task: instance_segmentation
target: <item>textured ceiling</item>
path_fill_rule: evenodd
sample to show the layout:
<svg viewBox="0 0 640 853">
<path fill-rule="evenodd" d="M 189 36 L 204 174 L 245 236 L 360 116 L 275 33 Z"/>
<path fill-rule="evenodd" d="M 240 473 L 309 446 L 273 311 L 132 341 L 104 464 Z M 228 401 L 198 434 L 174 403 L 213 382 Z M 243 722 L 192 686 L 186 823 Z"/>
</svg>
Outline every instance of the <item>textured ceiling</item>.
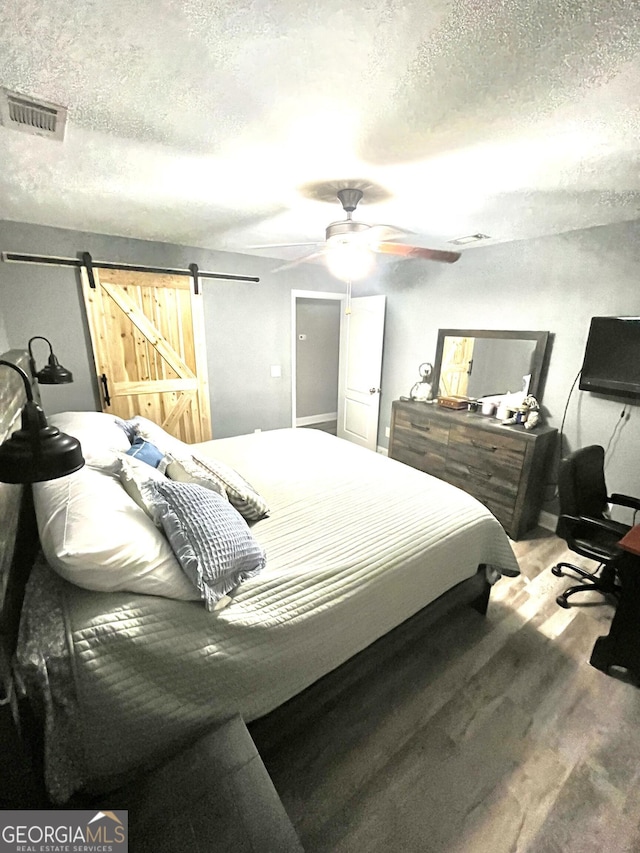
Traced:
<svg viewBox="0 0 640 853">
<path fill-rule="evenodd" d="M 0 6 L 0 85 L 69 107 L 69 123 L 63 144 L 0 127 L 0 218 L 242 252 L 253 244 L 322 239 L 325 225 L 343 215 L 325 187 L 356 181 L 373 186 L 354 216 L 364 221 L 392 223 L 415 232 L 410 242 L 442 248 L 452 238 L 480 231 L 499 242 L 638 218 L 640 207 L 640 1 L 620 0 L 363 0 L 359 3 L 225 0 L 4 0 Z M 273 251 L 274 256 L 295 257 L 300 249 Z"/>
</svg>

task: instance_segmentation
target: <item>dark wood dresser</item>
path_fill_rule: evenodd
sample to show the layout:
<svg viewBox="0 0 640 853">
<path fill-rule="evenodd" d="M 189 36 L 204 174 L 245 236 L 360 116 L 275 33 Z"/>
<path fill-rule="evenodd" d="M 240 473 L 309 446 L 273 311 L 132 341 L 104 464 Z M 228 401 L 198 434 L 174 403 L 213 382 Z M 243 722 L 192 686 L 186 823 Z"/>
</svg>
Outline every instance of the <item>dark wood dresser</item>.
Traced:
<svg viewBox="0 0 640 853">
<path fill-rule="evenodd" d="M 557 430 L 546 426 L 539 426 L 529 432 L 522 426 L 503 426 L 496 419 L 465 411 L 446 410 L 433 404 L 399 400 L 393 402 L 389 450 L 389 456 L 455 485 L 477 498 L 496 516 L 512 539 L 518 539 L 537 524 L 556 440 Z"/>
</svg>

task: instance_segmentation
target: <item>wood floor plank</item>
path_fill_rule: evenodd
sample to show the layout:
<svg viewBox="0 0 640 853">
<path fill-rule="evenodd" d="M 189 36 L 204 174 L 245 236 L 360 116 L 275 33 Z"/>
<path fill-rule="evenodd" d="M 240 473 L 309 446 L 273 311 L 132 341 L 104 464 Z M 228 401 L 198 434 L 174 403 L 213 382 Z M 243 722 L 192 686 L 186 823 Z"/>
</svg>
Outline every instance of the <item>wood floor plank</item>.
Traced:
<svg viewBox="0 0 640 853">
<path fill-rule="evenodd" d="M 573 560 L 562 540 L 540 529 L 529 539 L 513 544 L 523 572 L 520 577 L 501 580 L 494 589 L 486 618 L 468 608 L 422 630 L 419 621 L 405 626 L 370 653 L 359 672 L 357 666 L 311 691 L 296 705 L 295 717 L 252 732 L 276 787 L 308 853 L 600 853 L 640 853 L 640 690 L 592 668 L 588 660 L 596 638 L 607 633 L 614 609 L 609 605 L 561 609 L 554 600 L 573 580 L 552 575 L 549 568 L 560 559 Z"/>
</svg>

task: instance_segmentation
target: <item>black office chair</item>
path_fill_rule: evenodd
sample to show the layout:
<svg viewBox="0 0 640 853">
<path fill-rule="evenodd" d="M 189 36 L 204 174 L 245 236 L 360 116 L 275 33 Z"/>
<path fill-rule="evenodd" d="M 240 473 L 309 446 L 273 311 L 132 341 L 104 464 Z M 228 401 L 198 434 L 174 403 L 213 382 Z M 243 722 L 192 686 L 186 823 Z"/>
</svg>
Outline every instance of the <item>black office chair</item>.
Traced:
<svg viewBox="0 0 640 853">
<path fill-rule="evenodd" d="M 604 517 L 609 503 L 640 511 L 640 499 L 620 494 L 607 495 L 604 471 L 604 448 L 598 445 L 592 445 L 579 449 L 560 462 L 558 488 L 559 494 L 560 514 L 556 530 L 557 535 L 564 539 L 571 550 L 598 563 L 598 567 L 595 572 L 589 572 L 582 568 L 566 562 L 560 562 L 552 568 L 552 573 L 560 578 L 567 569 L 583 578 L 584 582 L 569 588 L 556 599 L 559 605 L 566 608 L 570 607 L 569 597 L 577 593 L 589 590 L 597 590 L 606 595 L 617 597 L 621 589 L 616 581 L 615 563 L 622 552 L 617 543 L 631 527 Z"/>
</svg>

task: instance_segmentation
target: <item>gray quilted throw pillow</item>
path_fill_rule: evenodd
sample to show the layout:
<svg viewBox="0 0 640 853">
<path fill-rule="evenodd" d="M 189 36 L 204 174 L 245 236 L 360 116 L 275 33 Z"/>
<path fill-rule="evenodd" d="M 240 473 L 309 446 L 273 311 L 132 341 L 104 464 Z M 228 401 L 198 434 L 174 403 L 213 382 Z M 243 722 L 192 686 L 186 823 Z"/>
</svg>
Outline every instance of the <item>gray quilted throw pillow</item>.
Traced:
<svg viewBox="0 0 640 853">
<path fill-rule="evenodd" d="M 208 609 L 212 610 L 218 600 L 234 589 L 245 580 L 258 574 L 264 567 L 266 560 L 264 551 L 251 533 L 245 520 L 231 504 L 217 493 L 200 485 L 167 480 L 163 482 L 150 481 L 145 487 L 145 496 L 155 522 L 162 527 L 183 570 L 204 598 Z"/>
</svg>

